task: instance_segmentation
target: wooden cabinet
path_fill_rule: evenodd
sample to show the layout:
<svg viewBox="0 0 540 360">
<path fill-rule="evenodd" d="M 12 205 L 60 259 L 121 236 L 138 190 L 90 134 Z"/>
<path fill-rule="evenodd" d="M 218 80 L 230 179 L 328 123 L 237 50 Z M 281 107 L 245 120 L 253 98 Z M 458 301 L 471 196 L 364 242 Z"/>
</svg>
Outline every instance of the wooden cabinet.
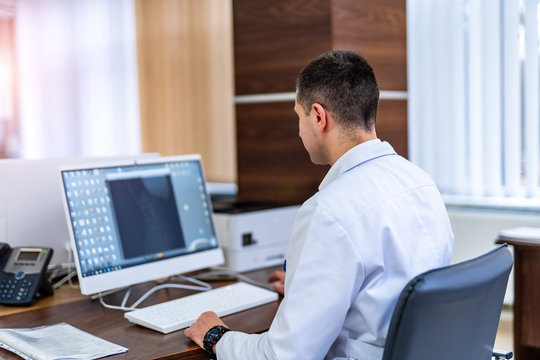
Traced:
<svg viewBox="0 0 540 360">
<path fill-rule="evenodd" d="M 315 193 L 328 168 L 311 163 L 298 135 L 298 121 L 293 111 L 296 76 L 304 66 L 314 58 L 330 49 L 347 48 L 355 50 L 367 58 L 375 70 L 380 90 L 406 92 L 406 25 L 405 0 L 233 0 L 235 80 L 237 100 L 236 109 L 236 129 L 239 200 L 301 203 Z M 407 156 L 407 97 L 398 100 L 386 99 L 382 95 L 377 123 L 377 131 L 380 138 L 389 141 L 400 155 Z M 238 102 L 238 98 L 248 95 L 264 95 L 250 103 Z M 272 101 L 272 95 L 285 93 L 287 99 L 283 101 Z"/>
<path fill-rule="evenodd" d="M 527 241 L 505 237 L 499 237 L 497 244 L 505 243 L 514 246 L 514 346 L 515 358 L 521 360 L 535 360 L 540 359 L 540 246 L 540 239 L 537 241 Z"/>
</svg>

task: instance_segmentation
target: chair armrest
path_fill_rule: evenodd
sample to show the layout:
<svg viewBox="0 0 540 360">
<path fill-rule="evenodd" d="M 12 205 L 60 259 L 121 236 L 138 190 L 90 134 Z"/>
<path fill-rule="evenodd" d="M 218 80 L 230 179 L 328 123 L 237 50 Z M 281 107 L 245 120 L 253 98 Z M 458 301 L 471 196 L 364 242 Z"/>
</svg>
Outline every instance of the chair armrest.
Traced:
<svg viewBox="0 0 540 360">
<path fill-rule="evenodd" d="M 495 360 L 512 359 L 513 357 L 513 352 L 511 351 L 502 350 L 498 349 L 493 349 L 493 351 L 492 358 Z"/>
</svg>

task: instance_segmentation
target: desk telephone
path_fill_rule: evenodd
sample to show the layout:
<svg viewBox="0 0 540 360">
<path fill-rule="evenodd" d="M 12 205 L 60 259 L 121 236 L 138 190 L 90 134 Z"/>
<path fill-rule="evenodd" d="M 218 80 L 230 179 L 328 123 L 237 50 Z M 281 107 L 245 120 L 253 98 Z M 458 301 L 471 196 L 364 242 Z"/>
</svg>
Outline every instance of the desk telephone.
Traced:
<svg viewBox="0 0 540 360">
<path fill-rule="evenodd" d="M 28 306 L 32 304 L 35 298 L 52 295 L 53 291 L 46 274 L 47 268 L 53 253 L 53 248 L 27 247 L 17 247 L 12 249 L 8 244 L 0 243 L 0 304 L 12 306 Z"/>
</svg>

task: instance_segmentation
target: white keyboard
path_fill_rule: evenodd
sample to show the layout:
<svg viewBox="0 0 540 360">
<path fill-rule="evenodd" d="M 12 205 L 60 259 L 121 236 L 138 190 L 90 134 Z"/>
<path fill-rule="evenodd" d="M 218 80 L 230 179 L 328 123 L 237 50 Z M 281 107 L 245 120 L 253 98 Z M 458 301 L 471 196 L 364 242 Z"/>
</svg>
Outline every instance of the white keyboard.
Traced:
<svg viewBox="0 0 540 360">
<path fill-rule="evenodd" d="M 263 288 L 242 282 L 238 282 L 230 285 L 191 295 L 128 312 L 123 315 L 131 322 L 164 333 L 169 333 L 189 326 L 196 321 L 201 314 L 206 311 L 214 311 L 221 317 L 238 312 L 274 301 L 278 299 L 278 293 Z"/>
</svg>

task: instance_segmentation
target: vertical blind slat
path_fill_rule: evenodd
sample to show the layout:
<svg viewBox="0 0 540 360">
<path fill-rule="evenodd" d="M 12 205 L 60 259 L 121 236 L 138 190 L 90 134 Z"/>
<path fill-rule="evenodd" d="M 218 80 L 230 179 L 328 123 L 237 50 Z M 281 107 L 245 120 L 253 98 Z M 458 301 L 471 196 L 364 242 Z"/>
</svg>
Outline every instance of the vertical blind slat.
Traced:
<svg viewBox="0 0 540 360">
<path fill-rule="evenodd" d="M 470 153 L 469 171 L 470 177 L 470 195 L 479 196 L 483 195 L 483 144 L 484 140 L 482 135 L 483 131 L 482 121 L 483 117 L 483 93 L 482 80 L 483 76 L 482 67 L 482 52 L 477 50 L 482 48 L 483 37 L 482 33 L 481 4 L 480 0 L 470 0 L 469 28 L 469 43 L 468 50 L 469 76 L 468 80 L 469 94 L 469 110 L 468 117 L 469 129 L 468 146 Z"/>
<path fill-rule="evenodd" d="M 521 107 L 520 103 L 521 99 L 520 74 L 519 51 L 519 0 L 506 0 L 504 3 L 504 63 L 504 97 L 505 101 L 504 105 L 504 141 L 505 151 L 504 155 L 505 173 L 505 194 L 508 196 L 514 196 L 518 193 L 520 174 L 521 132 Z"/>
<path fill-rule="evenodd" d="M 418 15 L 422 7 L 419 0 L 408 0 L 406 4 L 407 22 L 406 20 L 407 33 L 412 35 L 407 37 L 407 47 L 408 51 L 407 60 L 408 92 L 409 92 L 408 101 L 408 119 L 407 123 L 408 129 L 408 149 L 409 159 L 413 162 L 421 166 L 422 140 L 417 134 L 421 133 L 422 125 L 422 92 L 421 79 L 422 73 L 416 70 L 423 68 L 422 44 L 420 42 L 421 20 Z"/>
<path fill-rule="evenodd" d="M 537 4 L 537 0 L 526 0 L 525 7 L 525 30 L 526 54 L 524 70 L 525 105 L 524 108 L 525 115 L 524 120 L 525 162 L 526 184 L 527 196 L 535 196 L 537 192 L 539 175 L 538 173 L 539 153 L 539 112 L 538 108 L 539 94 L 538 48 L 538 37 Z"/>
<path fill-rule="evenodd" d="M 449 99 L 451 108 L 453 109 L 452 118 L 447 120 L 452 126 L 452 138 L 448 140 L 453 143 L 453 163 L 451 167 L 451 178 L 457 194 L 465 194 L 467 190 L 467 148 L 462 140 L 466 138 L 466 127 L 465 98 L 464 94 L 465 84 L 465 66 L 464 62 L 465 52 L 464 34 L 463 29 L 464 24 L 463 1 L 450 0 L 450 24 L 449 29 L 455 29 L 450 31 L 452 55 L 448 57 L 453 68 L 453 73 L 451 77 L 451 91 Z"/>
<path fill-rule="evenodd" d="M 453 58 L 443 51 L 435 51 L 434 56 L 434 84 L 433 88 L 435 117 L 433 122 L 435 134 L 434 138 L 438 140 L 435 165 L 437 181 L 441 191 L 446 192 L 452 189 L 454 185 L 453 181 L 453 174 L 454 170 L 451 166 L 453 162 L 454 144 L 452 140 L 454 138 L 452 123 L 454 119 L 452 103 L 452 80 L 454 75 L 454 69 Z M 438 5 L 435 9 L 433 20 L 440 25 L 440 31 L 433 32 L 433 40 L 435 44 L 445 44 L 450 53 L 453 53 L 453 46 L 450 18 L 449 14 L 451 2 L 456 0 L 439 0 Z"/>
<path fill-rule="evenodd" d="M 482 4 L 483 10 L 483 31 L 484 39 L 482 48 L 484 53 L 483 62 L 483 79 L 484 95 L 483 99 L 484 107 L 484 156 L 483 160 L 484 182 L 484 195 L 493 196 L 501 195 L 501 109 L 501 78 L 493 74 L 501 74 L 500 20 L 500 4 L 499 0 L 483 0 Z"/>
<path fill-rule="evenodd" d="M 434 177 L 437 182 L 436 165 L 436 147 L 437 139 L 435 139 L 435 125 L 434 96 L 433 91 L 429 91 L 433 86 L 435 82 L 436 74 L 434 66 L 434 59 L 433 52 L 428 50 L 434 40 L 432 31 L 430 31 L 431 27 L 431 23 L 429 19 L 433 19 L 434 12 L 434 8 L 428 4 L 430 0 L 423 0 L 419 14 L 421 21 L 422 27 L 420 36 L 423 50 L 425 49 L 422 55 L 424 55 L 424 73 L 422 77 L 422 86 L 423 90 L 421 115 L 422 121 L 422 137 L 423 141 L 422 162 L 423 168 Z M 424 151 L 427 149 L 435 149 L 432 151 Z"/>
</svg>

